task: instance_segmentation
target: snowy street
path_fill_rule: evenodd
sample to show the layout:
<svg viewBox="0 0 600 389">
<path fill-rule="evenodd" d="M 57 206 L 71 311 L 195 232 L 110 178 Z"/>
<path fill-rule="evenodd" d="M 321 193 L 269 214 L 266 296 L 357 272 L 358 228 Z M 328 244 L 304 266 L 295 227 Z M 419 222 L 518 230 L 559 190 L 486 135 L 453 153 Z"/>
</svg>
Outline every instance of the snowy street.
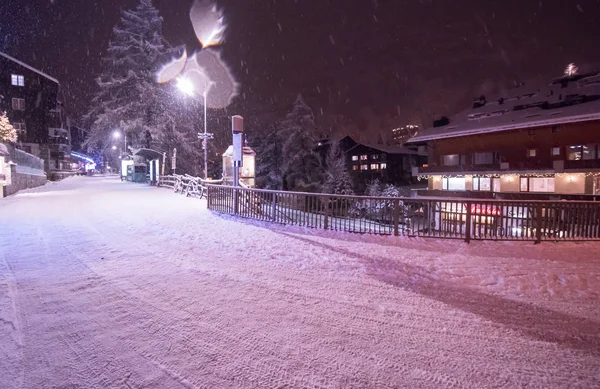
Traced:
<svg viewBox="0 0 600 389">
<path fill-rule="evenodd" d="M 266 224 L 210 213 L 205 201 L 174 194 L 171 190 L 118 181 L 117 177 L 74 177 L 0 200 L 0 388 L 448 388 L 530 387 L 537 388 L 600 388 L 600 243 L 485 243 L 354 235 Z"/>
</svg>

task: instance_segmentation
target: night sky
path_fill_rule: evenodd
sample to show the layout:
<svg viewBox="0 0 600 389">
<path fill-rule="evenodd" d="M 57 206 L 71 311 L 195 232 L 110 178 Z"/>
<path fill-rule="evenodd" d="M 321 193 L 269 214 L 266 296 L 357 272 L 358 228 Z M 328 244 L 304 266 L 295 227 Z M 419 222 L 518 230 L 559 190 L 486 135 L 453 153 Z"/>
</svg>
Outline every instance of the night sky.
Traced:
<svg viewBox="0 0 600 389">
<path fill-rule="evenodd" d="M 541 82 L 560 75 L 568 62 L 575 62 L 582 71 L 600 68 L 600 0 L 451 0 L 222 0 L 216 2 L 223 8 L 228 26 L 225 42 L 220 50 L 241 86 L 241 93 L 226 114 L 237 113 L 264 121 L 279 118 L 289 110 L 296 95 L 301 92 L 314 111 L 321 129 L 345 133 L 376 134 L 404 124 L 422 121 L 427 126 L 433 118 L 465 108 L 474 96 L 508 88 L 516 82 Z M 138 0 L 0 0 L 0 49 L 58 78 L 64 86 L 69 110 L 82 114 L 94 88 L 94 77 L 100 72 L 100 60 L 122 9 L 135 7 Z M 154 0 L 164 19 L 164 34 L 172 44 L 186 44 L 189 52 L 200 48 L 188 17 L 191 0 Z"/>
</svg>

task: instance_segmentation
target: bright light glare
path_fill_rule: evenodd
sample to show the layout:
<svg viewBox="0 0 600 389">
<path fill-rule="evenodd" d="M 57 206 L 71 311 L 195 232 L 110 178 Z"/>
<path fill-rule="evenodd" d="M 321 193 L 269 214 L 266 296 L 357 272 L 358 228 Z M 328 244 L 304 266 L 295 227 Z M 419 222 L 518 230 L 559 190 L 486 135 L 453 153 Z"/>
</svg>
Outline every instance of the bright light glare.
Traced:
<svg viewBox="0 0 600 389">
<path fill-rule="evenodd" d="M 113 137 L 117 139 L 120 138 L 121 135 L 120 132 L 116 131 L 113 132 Z"/>
<path fill-rule="evenodd" d="M 117 147 L 113 145 L 112 148 L 112 150 L 116 150 L 117 148 Z"/>
<path fill-rule="evenodd" d="M 192 96 L 194 93 L 194 86 L 190 80 L 184 77 L 179 77 L 177 80 L 177 88 L 182 92 L 187 95 Z"/>
</svg>

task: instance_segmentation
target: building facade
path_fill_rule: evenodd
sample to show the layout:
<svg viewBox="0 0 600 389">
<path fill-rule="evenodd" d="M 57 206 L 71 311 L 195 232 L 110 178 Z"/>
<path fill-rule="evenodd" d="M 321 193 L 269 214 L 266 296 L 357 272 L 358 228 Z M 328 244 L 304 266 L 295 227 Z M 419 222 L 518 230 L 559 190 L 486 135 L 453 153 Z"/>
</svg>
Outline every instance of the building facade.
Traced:
<svg viewBox="0 0 600 389">
<path fill-rule="evenodd" d="M 418 152 L 417 148 L 410 148 L 397 145 L 375 144 L 355 141 L 351 136 L 347 136 L 338 141 L 340 148 L 345 154 L 348 171 L 352 178 L 355 193 L 364 193 L 368 183 L 376 179 L 385 184 L 393 184 L 399 186 L 406 186 L 418 183 L 411 173 L 413 167 L 421 165 L 426 162 L 426 155 Z M 328 148 L 328 141 L 320 143 L 319 150 L 324 161 Z"/>
<path fill-rule="evenodd" d="M 64 114 L 59 99 L 60 84 L 56 79 L 0 51 L 0 110 L 6 111 L 11 124 L 18 130 L 18 147 L 24 151 L 43 159 L 45 170 L 49 174 L 53 171 L 70 169 L 70 136 L 65 124 Z"/>
<path fill-rule="evenodd" d="M 600 194 L 600 72 L 579 75 L 568 75 L 554 80 L 548 85 L 538 88 L 520 87 L 503 96 L 491 99 L 482 96 L 474 102 L 471 108 L 447 120 L 441 121 L 436 126 L 420 132 L 410 140 L 411 144 L 426 146 L 429 158 L 428 163 L 415 169 L 413 174 L 419 178 L 427 180 L 429 191 L 421 194 L 492 198 L 534 198 L 545 199 L 556 198 L 589 199 Z"/>
</svg>

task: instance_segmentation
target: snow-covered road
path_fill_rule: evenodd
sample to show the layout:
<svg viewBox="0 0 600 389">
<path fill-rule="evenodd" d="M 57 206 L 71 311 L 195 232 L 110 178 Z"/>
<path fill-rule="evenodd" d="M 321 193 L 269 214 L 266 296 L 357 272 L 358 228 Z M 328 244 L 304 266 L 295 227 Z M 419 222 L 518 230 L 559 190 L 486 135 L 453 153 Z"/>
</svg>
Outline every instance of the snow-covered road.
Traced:
<svg viewBox="0 0 600 389">
<path fill-rule="evenodd" d="M 600 387 L 600 244 L 475 243 L 351 235 L 262 224 L 212 214 L 206 210 L 205 202 L 176 195 L 168 190 L 121 182 L 111 177 L 80 177 L 49 185 L 0 200 L 0 388 L 397 388 L 494 387 L 585 388 Z"/>
</svg>

